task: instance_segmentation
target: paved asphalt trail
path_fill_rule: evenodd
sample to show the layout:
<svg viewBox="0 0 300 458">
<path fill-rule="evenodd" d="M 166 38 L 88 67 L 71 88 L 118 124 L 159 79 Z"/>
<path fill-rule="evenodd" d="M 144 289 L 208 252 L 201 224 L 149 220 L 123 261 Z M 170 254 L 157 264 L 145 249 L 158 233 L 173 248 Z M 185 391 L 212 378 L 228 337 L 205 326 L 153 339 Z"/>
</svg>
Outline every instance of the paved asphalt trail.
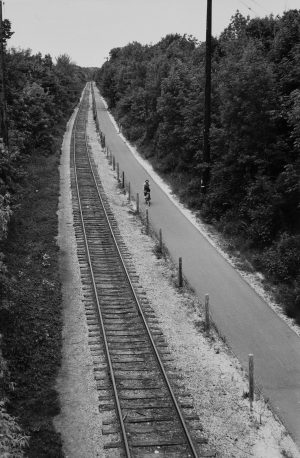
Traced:
<svg viewBox="0 0 300 458">
<path fill-rule="evenodd" d="M 270 400 L 273 407 L 300 448 L 300 339 L 257 294 L 243 279 L 240 275 L 213 247 L 171 201 L 135 158 L 114 127 L 96 89 L 95 88 L 96 105 L 101 129 L 105 135 L 107 145 L 113 153 L 120 165 L 120 170 L 125 172 L 126 180 L 130 181 L 134 193 L 138 192 L 143 196 L 143 183 L 146 178 L 150 178 L 152 204 L 149 210 L 150 222 L 157 231 L 162 227 L 163 239 L 173 259 L 183 258 L 183 273 L 198 295 L 204 299 L 205 292 L 210 295 L 211 313 L 214 321 L 221 334 L 223 335 L 243 366 L 247 370 L 249 353 L 254 353 L 255 375 L 256 383 L 263 387 L 264 396 Z"/>
</svg>

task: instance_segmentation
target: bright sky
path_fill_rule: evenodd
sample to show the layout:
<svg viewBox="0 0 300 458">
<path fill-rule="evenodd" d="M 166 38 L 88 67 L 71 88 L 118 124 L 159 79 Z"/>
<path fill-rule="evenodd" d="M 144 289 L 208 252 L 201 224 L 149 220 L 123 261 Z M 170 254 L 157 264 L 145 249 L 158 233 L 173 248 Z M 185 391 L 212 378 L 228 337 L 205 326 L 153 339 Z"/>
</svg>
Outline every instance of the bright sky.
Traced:
<svg viewBox="0 0 300 458">
<path fill-rule="evenodd" d="M 54 58 L 66 52 L 79 66 L 101 66 L 110 50 L 115 47 L 124 46 L 130 42 L 137 41 L 143 44 L 156 43 L 168 33 L 190 34 L 202 41 L 205 41 L 206 15 L 206 0 L 4 0 L 3 11 L 3 18 L 9 19 L 12 24 L 12 29 L 15 33 L 9 41 L 9 46 L 25 49 L 30 48 L 34 54 L 40 51 L 43 55 L 49 53 Z M 245 17 L 249 13 L 250 17 L 282 14 L 287 9 L 300 9 L 300 0 L 212 0 L 213 9 L 212 32 L 214 36 L 219 35 L 229 23 L 231 17 L 238 9 Z"/>
</svg>

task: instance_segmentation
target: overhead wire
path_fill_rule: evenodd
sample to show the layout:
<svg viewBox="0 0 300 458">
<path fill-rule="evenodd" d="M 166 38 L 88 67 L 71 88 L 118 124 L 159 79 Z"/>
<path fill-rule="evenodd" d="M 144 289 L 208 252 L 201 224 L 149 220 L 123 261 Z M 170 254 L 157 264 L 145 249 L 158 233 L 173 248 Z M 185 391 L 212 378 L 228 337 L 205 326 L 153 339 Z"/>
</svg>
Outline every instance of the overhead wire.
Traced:
<svg viewBox="0 0 300 458">
<path fill-rule="evenodd" d="M 268 14 L 271 14 L 271 12 L 264 8 L 260 3 L 255 0 L 249 0 L 251 1 Z"/>
<path fill-rule="evenodd" d="M 252 12 L 258 16 L 259 16 L 259 13 L 252 8 L 242 0 L 239 0 L 240 3 L 244 5 L 244 7 L 245 7 Z"/>
</svg>

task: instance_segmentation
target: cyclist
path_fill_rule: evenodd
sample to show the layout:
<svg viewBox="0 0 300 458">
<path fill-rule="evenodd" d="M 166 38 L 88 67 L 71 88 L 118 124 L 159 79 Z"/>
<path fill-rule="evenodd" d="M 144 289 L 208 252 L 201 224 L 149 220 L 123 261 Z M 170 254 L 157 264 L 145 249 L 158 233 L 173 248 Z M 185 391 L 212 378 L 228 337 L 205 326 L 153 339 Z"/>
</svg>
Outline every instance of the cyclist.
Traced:
<svg viewBox="0 0 300 458">
<path fill-rule="evenodd" d="M 150 194 L 150 188 L 149 181 L 150 180 L 146 179 L 144 185 L 144 196 L 149 192 Z"/>
<path fill-rule="evenodd" d="M 150 203 L 150 189 L 149 180 L 146 179 L 144 185 L 144 196 L 146 204 L 149 203 Z"/>
</svg>

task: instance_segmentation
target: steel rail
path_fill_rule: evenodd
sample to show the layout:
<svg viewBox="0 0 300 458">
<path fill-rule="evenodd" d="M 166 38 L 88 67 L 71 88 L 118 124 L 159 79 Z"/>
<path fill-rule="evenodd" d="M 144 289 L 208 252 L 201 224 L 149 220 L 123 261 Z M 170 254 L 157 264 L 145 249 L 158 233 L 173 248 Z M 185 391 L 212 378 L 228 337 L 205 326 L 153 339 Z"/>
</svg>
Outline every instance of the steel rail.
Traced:
<svg viewBox="0 0 300 458">
<path fill-rule="evenodd" d="M 97 190 L 98 195 L 106 216 L 116 248 L 120 257 L 124 271 L 128 280 L 131 290 L 135 300 L 144 325 L 147 331 L 149 339 L 151 343 L 152 347 L 157 359 L 158 364 L 171 397 L 177 413 L 186 436 L 188 443 L 194 455 L 194 458 L 198 458 L 198 454 L 190 434 L 188 430 L 180 408 L 168 379 L 164 366 L 155 344 L 149 327 L 148 325 L 138 297 L 136 293 L 133 285 L 122 254 L 120 250 L 112 227 L 109 220 L 97 182 L 95 176 L 91 163 L 89 153 L 88 157 L 92 173 Z M 94 98 L 94 94 L 92 90 L 92 95 Z"/>
<path fill-rule="evenodd" d="M 187 440 L 187 442 L 193 454 L 193 458 L 198 458 L 198 454 L 190 434 L 188 430 L 184 419 L 170 383 L 162 361 L 154 341 L 139 300 L 137 295 L 121 252 L 107 213 L 95 175 L 88 150 L 87 138 L 85 133 L 85 142 L 87 155 L 94 182 L 100 202 L 103 208 L 108 225 L 117 251 L 126 277 L 143 323 L 146 330 L 160 370 L 173 402 L 174 406 Z M 100 306 L 97 296 L 96 287 L 93 275 L 93 282 L 97 304 L 101 318 L 101 324 L 105 338 L 105 346 L 107 353 L 109 353 Z M 115 392 L 117 407 L 118 405 L 118 413 L 121 420 L 122 418 L 121 407 L 118 399 L 116 386 L 114 376 L 113 376 L 112 380 Z M 123 420 L 119 422 L 123 424 L 122 431 L 127 443 L 127 438 Z M 113 371 L 110 356 L 108 354 L 109 366 L 112 375 Z M 89 254 L 88 253 L 89 264 L 92 272 L 91 262 Z M 75 167 L 76 187 L 77 183 L 76 169 Z M 74 138 L 74 154 L 75 152 L 75 136 Z M 87 245 L 86 235 L 85 233 L 85 239 Z M 75 156 L 74 158 L 74 167 L 75 165 Z"/>
<path fill-rule="evenodd" d="M 80 198 L 80 194 L 77 176 L 76 157 L 76 141 L 75 137 L 77 126 L 77 119 L 79 112 L 80 108 L 79 108 L 74 125 L 73 136 L 73 150 L 75 179 L 78 201 L 79 208 L 81 217 L 82 226 L 84 237 L 88 262 L 90 268 L 92 280 L 100 321 L 107 360 L 109 368 L 109 374 L 113 387 L 115 401 L 119 418 L 119 422 L 121 427 L 124 445 L 126 453 L 126 458 L 131 458 L 131 454 L 128 442 L 121 408 L 118 395 L 115 377 L 109 350 L 103 318 L 98 297 L 96 284 L 90 254 L 83 216 L 82 208 Z M 87 147 L 86 130 L 85 131 L 85 141 L 86 151 L 88 155 Z"/>
</svg>

